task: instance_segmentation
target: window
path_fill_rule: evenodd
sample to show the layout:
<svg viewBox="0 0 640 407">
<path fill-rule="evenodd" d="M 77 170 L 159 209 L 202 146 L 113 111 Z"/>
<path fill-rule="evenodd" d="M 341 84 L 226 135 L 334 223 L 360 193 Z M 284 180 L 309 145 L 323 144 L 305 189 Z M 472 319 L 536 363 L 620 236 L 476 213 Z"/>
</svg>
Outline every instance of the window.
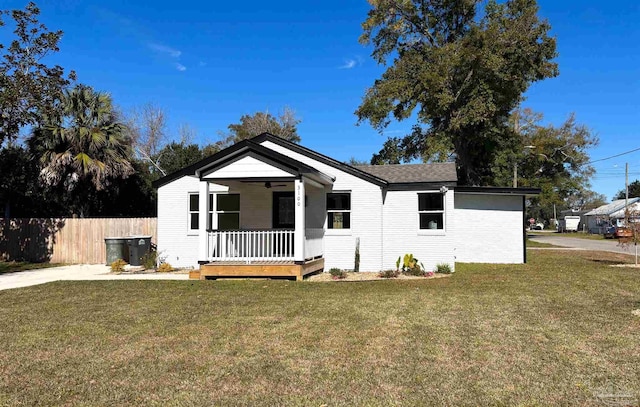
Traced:
<svg viewBox="0 0 640 407">
<path fill-rule="evenodd" d="M 444 230 L 444 195 L 441 193 L 418 193 L 418 200 L 419 224 L 419 229 L 430 230 Z"/>
<path fill-rule="evenodd" d="M 199 193 L 190 193 L 189 196 L 189 228 L 190 231 L 194 231 L 199 229 Z"/>
<path fill-rule="evenodd" d="M 215 213 L 217 221 L 217 230 L 236 230 L 240 229 L 240 194 L 215 194 L 215 212 L 214 209 L 214 194 L 211 193 L 209 203 L 209 226 L 213 225 L 213 217 Z"/>
<path fill-rule="evenodd" d="M 327 194 L 327 213 L 328 229 L 350 229 L 350 219 L 351 207 L 350 192 L 343 192 L 341 193 L 331 193 Z"/>
</svg>

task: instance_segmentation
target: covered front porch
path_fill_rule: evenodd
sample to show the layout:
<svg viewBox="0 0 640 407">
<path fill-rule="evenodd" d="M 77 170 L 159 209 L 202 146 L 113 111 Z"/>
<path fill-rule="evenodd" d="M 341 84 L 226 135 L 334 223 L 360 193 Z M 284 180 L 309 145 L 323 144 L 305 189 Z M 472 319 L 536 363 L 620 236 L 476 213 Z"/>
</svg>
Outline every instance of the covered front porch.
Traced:
<svg viewBox="0 0 640 407">
<path fill-rule="evenodd" d="M 234 159 L 214 166 L 201 173 L 197 209 L 199 241 L 199 272 L 192 273 L 192 278 L 247 277 L 294 277 L 299 280 L 307 274 L 322 270 L 324 266 L 324 228 L 326 209 L 326 190 L 331 188 L 332 178 L 296 162 L 284 162 L 250 152 Z"/>
</svg>

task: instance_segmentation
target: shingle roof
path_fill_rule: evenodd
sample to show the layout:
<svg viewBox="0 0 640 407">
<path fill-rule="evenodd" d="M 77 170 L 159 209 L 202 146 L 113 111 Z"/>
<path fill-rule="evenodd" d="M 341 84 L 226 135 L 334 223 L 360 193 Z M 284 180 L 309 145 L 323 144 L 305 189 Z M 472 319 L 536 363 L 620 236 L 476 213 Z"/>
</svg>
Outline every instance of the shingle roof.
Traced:
<svg viewBox="0 0 640 407">
<path fill-rule="evenodd" d="M 601 206 L 586 213 L 585 216 L 610 215 L 611 215 L 625 208 L 625 199 L 618 199 L 620 200 L 615 200 L 608 204 Z M 629 198 L 628 203 L 630 205 L 635 204 L 633 203 L 637 202 L 640 198 Z"/>
<path fill-rule="evenodd" d="M 385 180 L 390 183 L 410 183 L 433 182 L 457 182 L 457 175 L 455 163 L 432 163 L 430 164 L 403 164 L 381 165 L 358 165 L 354 167 L 368 173 Z"/>
</svg>

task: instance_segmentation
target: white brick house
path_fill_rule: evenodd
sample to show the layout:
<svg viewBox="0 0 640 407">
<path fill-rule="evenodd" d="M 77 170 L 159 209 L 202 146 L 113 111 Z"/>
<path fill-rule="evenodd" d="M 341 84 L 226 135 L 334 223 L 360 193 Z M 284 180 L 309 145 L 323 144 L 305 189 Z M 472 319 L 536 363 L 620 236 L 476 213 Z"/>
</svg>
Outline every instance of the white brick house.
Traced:
<svg viewBox="0 0 640 407">
<path fill-rule="evenodd" d="M 309 272 L 331 268 L 354 269 L 356 249 L 359 245 L 360 271 L 376 271 L 395 268 L 396 258 L 411 252 L 429 270 L 439 263 L 446 263 L 453 267 L 458 262 L 525 263 L 524 204 L 526 195 L 537 194 L 538 190 L 526 189 L 457 186 L 455 163 L 419 164 L 353 167 L 311 150 L 269 134 L 240 142 L 212 156 L 157 181 L 158 195 L 158 252 L 173 266 L 216 270 L 202 275 L 284 275 L 301 277 Z M 285 270 L 288 265 L 296 265 L 300 268 L 294 272 Z M 225 274 L 219 271 L 226 265 Z"/>
</svg>

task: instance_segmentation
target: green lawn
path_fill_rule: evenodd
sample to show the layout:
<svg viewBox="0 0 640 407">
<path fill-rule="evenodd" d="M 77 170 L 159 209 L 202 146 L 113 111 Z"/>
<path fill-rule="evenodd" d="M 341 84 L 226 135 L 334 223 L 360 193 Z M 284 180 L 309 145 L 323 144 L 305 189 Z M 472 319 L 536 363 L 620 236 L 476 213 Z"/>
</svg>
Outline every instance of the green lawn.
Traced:
<svg viewBox="0 0 640 407">
<path fill-rule="evenodd" d="M 53 267 L 62 266 L 62 264 L 50 263 L 40 263 L 20 262 L 16 262 L 12 261 L 8 262 L 0 261 L 0 275 L 7 273 L 17 272 L 21 271 Z"/>
<path fill-rule="evenodd" d="M 609 384 L 640 395 L 640 318 L 630 312 L 640 307 L 640 269 L 608 267 L 618 260 L 631 261 L 627 255 L 555 251 L 529 251 L 527 265 L 459 265 L 451 278 L 353 283 L 322 283 L 254 280 L 210 281 L 161 281 L 61 282 L 0 292 L 0 405 L 259 405 L 328 405 L 496 405 L 600 405 L 593 392 Z"/>
<path fill-rule="evenodd" d="M 531 240 L 527 237 L 526 246 L 526 247 L 539 248 L 546 248 L 561 247 L 547 243 L 541 242 Z"/>
<path fill-rule="evenodd" d="M 604 235 L 600 234 L 593 234 L 581 232 L 577 232 L 575 233 L 570 233 L 560 234 L 563 236 L 574 238 L 579 238 L 591 240 L 605 240 L 605 239 Z"/>
</svg>

